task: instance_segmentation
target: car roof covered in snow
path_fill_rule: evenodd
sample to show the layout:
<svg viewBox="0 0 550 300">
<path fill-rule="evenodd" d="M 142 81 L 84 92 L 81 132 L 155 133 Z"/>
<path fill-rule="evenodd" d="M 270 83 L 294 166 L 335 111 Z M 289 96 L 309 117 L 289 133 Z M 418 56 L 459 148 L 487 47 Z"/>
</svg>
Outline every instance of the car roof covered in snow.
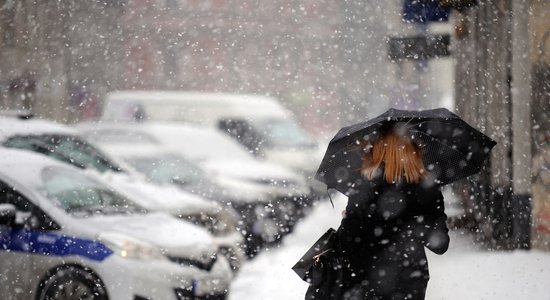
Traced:
<svg viewBox="0 0 550 300">
<path fill-rule="evenodd" d="M 163 100 L 171 100 L 180 101 L 193 100 L 204 101 L 215 100 L 221 102 L 247 102 L 252 100 L 257 101 L 272 101 L 273 98 L 267 96 L 250 94 L 215 93 L 192 91 L 174 91 L 152 90 L 124 90 L 122 91 L 115 91 L 108 94 L 106 99 L 111 101 L 130 100 L 136 100 L 151 101 L 153 102 Z"/>
<path fill-rule="evenodd" d="M 119 143 L 113 144 L 109 143 L 107 144 L 99 144 L 100 148 L 105 152 L 117 157 L 156 157 L 160 158 L 167 155 L 171 155 L 182 156 L 174 151 L 156 145 L 148 144 L 139 145 L 138 147 L 133 143 Z"/>
<path fill-rule="evenodd" d="M 25 165 L 27 164 L 36 165 L 39 167 L 47 165 L 65 165 L 64 163 L 60 162 L 42 154 L 39 154 L 28 150 L 24 150 L 9 148 L 0 147 L 0 167 L 5 170 L 8 167 L 12 165 Z"/>
<path fill-rule="evenodd" d="M 91 141 L 100 144 L 124 144 L 130 143 L 154 145 L 161 146 L 179 153 L 184 152 L 187 159 L 192 159 L 208 156 L 230 155 L 236 159 L 256 160 L 246 149 L 233 139 L 214 128 L 202 127 L 188 124 L 169 122 L 123 123 L 103 123 L 85 124 L 76 128 Z"/>
<path fill-rule="evenodd" d="M 155 121 L 180 121 L 205 125 L 213 125 L 221 119 L 234 118 L 240 118 L 253 119 L 263 117 L 287 118 L 289 114 L 288 110 L 282 106 L 280 102 L 274 98 L 260 95 L 244 94 L 215 93 L 170 91 L 115 91 L 106 96 L 104 109 L 101 118 L 108 121 L 136 121 L 140 118 Z"/>
<path fill-rule="evenodd" d="M 29 185 L 35 187 L 41 184 L 42 181 L 41 176 L 41 170 L 47 167 L 74 168 L 73 167 L 41 154 L 38 154 L 31 151 L 7 148 L 0 147 L 0 173 L 10 178 L 20 184 Z"/>
<path fill-rule="evenodd" d="M 76 131 L 65 125 L 46 120 L 36 119 L 32 119 L 24 120 L 12 117 L 0 117 L 0 141 L 4 141 L 11 137 L 21 135 L 37 135 L 52 134 L 77 135 Z"/>
</svg>

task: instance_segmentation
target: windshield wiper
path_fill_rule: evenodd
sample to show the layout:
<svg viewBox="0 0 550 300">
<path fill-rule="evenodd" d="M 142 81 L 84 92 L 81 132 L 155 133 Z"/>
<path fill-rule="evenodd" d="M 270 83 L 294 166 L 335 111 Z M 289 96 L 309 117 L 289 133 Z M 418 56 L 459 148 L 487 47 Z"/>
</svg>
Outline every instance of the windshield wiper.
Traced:
<svg viewBox="0 0 550 300">
<path fill-rule="evenodd" d="M 196 180 L 188 179 L 173 178 L 169 180 L 171 183 L 176 184 L 182 186 L 187 186 L 193 183 Z"/>
<path fill-rule="evenodd" d="M 66 209 L 67 212 L 72 213 L 86 213 L 87 215 L 98 214 L 106 215 L 115 214 L 130 214 L 143 212 L 145 210 L 130 206 L 128 207 L 122 206 L 77 206 L 71 207 Z"/>
<path fill-rule="evenodd" d="M 103 206 L 74 206 L 66 209 L 67 212 L 72 213 L 85 213 L 89 215 L 94 214 L 103 214 L 104 212 L 105 207 Z"/>
</svg>

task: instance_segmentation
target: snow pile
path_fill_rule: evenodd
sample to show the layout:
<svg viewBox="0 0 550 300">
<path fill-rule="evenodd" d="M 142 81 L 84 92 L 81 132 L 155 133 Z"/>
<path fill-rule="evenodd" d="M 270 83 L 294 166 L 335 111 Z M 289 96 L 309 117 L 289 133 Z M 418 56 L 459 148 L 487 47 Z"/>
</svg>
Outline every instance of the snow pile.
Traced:
<svg viewBox="0 0 550 300">
<path fill-rule="evenodd" d="M 480 249 L 474 245 L 468 235 L 460 232 L 451 232 L 451 246 L 448 252 L 440 257 L 427 250 L 431 277 L 428 287 L 426 299 L 462 300 L 467 299 L 497 299 L 501 300 L 530 299 L 549 299 L 547 285 L 550 280 L 550 253 L 537 251 L 491 252 Z M 231 286 L 229 300 L 238 300 L 303 299 L 307 286 L 290 268 L 310 246 L 330 227 L 337 228 L 341 218 L 340 213 L 345 207 L 346 198 L 342 197 L 333 197 L 335 208 L 327 201 L 318 204 L 307 219 L 302 221 L 291 235 L 287 236 L 279 248 L 266 251 L 244 266 Z"/>
</svg>

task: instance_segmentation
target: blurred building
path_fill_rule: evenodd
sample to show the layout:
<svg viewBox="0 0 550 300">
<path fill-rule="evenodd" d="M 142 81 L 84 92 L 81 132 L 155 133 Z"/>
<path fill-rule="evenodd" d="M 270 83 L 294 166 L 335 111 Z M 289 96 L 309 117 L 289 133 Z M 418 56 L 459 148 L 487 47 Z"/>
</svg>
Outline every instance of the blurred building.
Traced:
<svg viewBox="0 0 550 300">
<path fill-rule="evenodd" d="M 125 58 L 128 68 L 125 77 L 128 81 L 123 88 L 142 89 L 152 88 L 223 92 L 268 94 L 279 98 L 289 107 L 300 115 L 308 115 L 302 123 L 311 131 L 337 123 L 337 119 L 330 120 L 325 112 L 337 109 L 329 107 L 338 103 L 338 91 L 343 72 L 342 68 L 339 41 L 343 15 L 339 3 L 332 1 L 274 1 L 268 2 L 235 0 L 175 1 L 129 1 L 126 13 L 122 19 L 124 34 L 128 39 L 126 45 L 128 54 Z"/>
<path fill-rule="evenodd" d="M 0 48 L 0 105 L 4 108 L 30 109 L 37 115 L 67 122 L 93 118 L 101 106 L 101 100 L 108 91 L 122 89 L 174 89 L 267 94 L 277 97 L 300 116 L 304 127 L 314 134 L 332 133 L 341 126 L 373 116 L 392 106 L 407 108 L 433 107 L 439 104 L 444 90 L 450 90 L 452 79 L 440 76 L 452 61 L 433 61 L 419 73 L 418 64 L 409 62 L 395 64 L 388 59 L 386 44 L 389 36 L 403 36 L 418 33 L 418 27 L 402 22 L 402 2 L 388 2 L 313 0 L 296 1 L 194 0 L 39 1 L 27 0 L 0 0 L 1 41 Z"/>
<path fill-rule="evenodd" d="M 107 90 L 120 79 L 117 61 L 125 54 L 120 50 L 121 38 L 118 28 L 118 19 L 122 13 L 123 1 L 57 1 L 1 0 L 0 6 L 0 106 L 5 109 L 29 109 L 38 115 L 67 122 L 79 119 L 84 107 L 89 109 L 85 114 L 91 115 L 92 101 Z M 86 97 L 82 98 L 73 92 L 87 90 Z"/>
<path fill-rule="evenodd" d="M 480 128 L 496 140 L 498 144 L 492 152 L 492 158 L 486 172 L 478 178 L 476 184 L 470 186 L 470 191 L 462 191 L 471 195 L 470 207 L 474 212 L 479 227 L 498 247 L 511 248 L 528 248 L 532 245 L 550 248 L 549 211 L 548 187 L 540 181 L 541 163 L 534 163 L 548 147 L 550 102 L 549 94 L 550 62 L 550 2 L 541 0 L 529 1 L 522 0 L 479 1 L 479 5 L 456 15 L 454 40 L 455 58 L 457 62 L 456 99 L 458 111 L 469 123 Z M 530 226 L 534 224 L 532 235 Z M 535 187 L 540 191 L 536 194 Z M 540 192 L 541 185 L 544 192 Z"/>
</svg>

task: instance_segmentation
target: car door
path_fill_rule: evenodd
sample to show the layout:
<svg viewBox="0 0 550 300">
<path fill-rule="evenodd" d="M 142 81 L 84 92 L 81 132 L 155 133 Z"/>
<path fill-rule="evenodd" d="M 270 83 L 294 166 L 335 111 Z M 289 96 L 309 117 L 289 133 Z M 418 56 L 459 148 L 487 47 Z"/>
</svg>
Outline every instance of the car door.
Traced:
<svg viewBox="0 0 550 300">
<path fill-rule="evenodd" d="M 24 300 L 34 298 L 34 294 L 40 274 L 34 274 L 33 270 L 34 258 L 35 253 L 34 249 L 36 246 L 36 233 L 45 230 L 58 229 L 59 227 L 48 218 L 46 214 L 24 196 L 6 183 L 0 181 L 0 203 L 5 204 L 11 204 L 15 206 L 17 211 L 15 224 L 11 226 L 4 225 L 0 230 L 0 294 L 4 300 Z"/>
</svg>

